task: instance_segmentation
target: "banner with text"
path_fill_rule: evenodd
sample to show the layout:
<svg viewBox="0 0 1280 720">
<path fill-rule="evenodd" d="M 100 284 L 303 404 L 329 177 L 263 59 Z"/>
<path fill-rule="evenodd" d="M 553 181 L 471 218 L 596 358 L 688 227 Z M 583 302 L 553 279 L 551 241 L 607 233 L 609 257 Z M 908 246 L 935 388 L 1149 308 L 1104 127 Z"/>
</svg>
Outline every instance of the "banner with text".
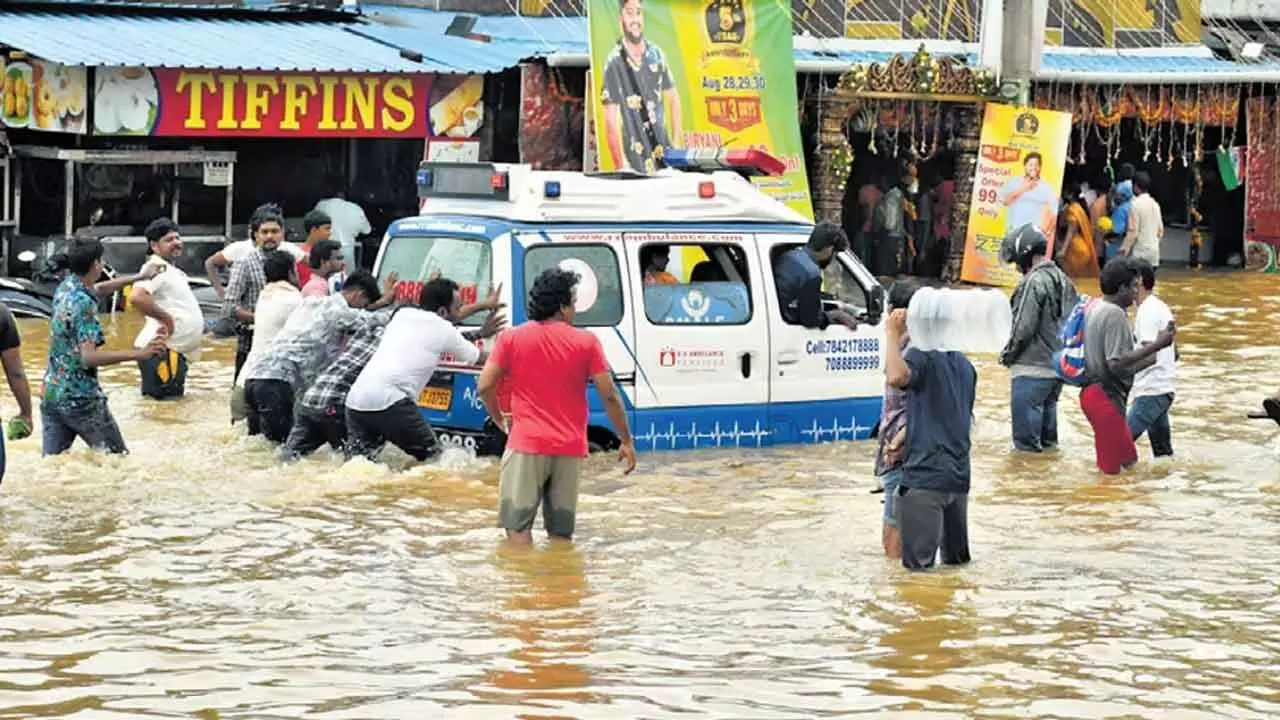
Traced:
<svg viewBox="0 0 1280 720">
<path fill-rule="evenodd" d="M 248 136 L 261 137 L 335 137 L 426 138 L 429 130 L 427 102 L 431 84 L 431 75 L 359 75 L 130 68 L 97 68 L 94 98 L 94 134 L 212 137 Z"/>
<path fill-rule="evenodd" d="M 605 171 L 627 168 L 652 173 L 659 165 L 657 158 L 665 148 L 761 149 L 787 163 L 783 177 L 756 179 L 758 187 L 808 217 L 813 217 L 799 127 L 790 7 L 775 0 L 635 0 L 588 0 L 591 59 L 591 86 L 588 100 L 596 127 L 599 167 Z"/>
<path fill-rule="evenodd" d="M 1000 262 L 1000 250 L 1006 236 L 1027 223 L 1039 227 L 1048 238 L 1051 255 L 1060 205 L 1061 189 L 1072 124 L 1072 114 L 992 103 L 986 104 L 965 242 L 961 279 L 973 283 L 1011 287 L 1017 284 L 1020 274 L 1014 265 Z"/>
</svg>

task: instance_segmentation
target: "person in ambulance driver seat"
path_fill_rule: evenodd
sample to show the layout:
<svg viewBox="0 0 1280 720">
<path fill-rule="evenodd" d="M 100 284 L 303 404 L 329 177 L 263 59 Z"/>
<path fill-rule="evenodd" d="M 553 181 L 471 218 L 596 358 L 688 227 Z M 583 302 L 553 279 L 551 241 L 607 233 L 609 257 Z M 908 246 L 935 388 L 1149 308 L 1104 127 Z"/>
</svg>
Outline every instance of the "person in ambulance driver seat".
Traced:
<svg viewBox="0 0 1280 720">
<path fill-rule="evenodd" d="M 976 390 L 976 371 L 970 361 L 960 352 L 940 350 L 924 351 L 914 347 L 902 352 L 902 340 L 907 334 L 905 309 L 892 310 L 886 323 L 885 376 L 888 384 L 905 391 L 908 423 L 905 452 L 897 494 L 894 501 L 903 565 L 910 570 L 933 568 L 940 550 L 943 564 L 964 564 L 970 561 L 967 527 L 967 508 L 971 471 L 971 429 Z"/>
<path fill-rule="evenodd" d="M 177 224 L 168 218 L 158 218 L 143 231 L 148 244 L 145 266 L 156 266 L 163 271 L 152 278 L 135 284 L 128 302 L 147 319 L 135 340 L 134 348 L 143 349 L 159 336 L 166 340 L 168 351 L 139 361 L 142 394 L 157 400 L 183 397 L 188 364 L 199 359 L 204 328 L 203 314 L 185 273 L 173 263 L 183 253 L 183 244 Z"/>
<path fill-rule="evenodd" d="M 848 246 L 848 239 L 842 227 L 829 222 L 822 222 L 815 226 L 806 245 L 789 250 L 776 260 L 774 268 L 775 282 L 784 319 L 789 323 L 813 329 L 825 329 L 832 323 L 838 323 L 850 329 L 857 329 L 857 319 L 842 310 L 824 310 L 822 294 L 822 272 L 833 261 L 835 254 Z"/>
<path fill-rule="evenodd" d="M 435 458 L 443 451 L 434 431 L 424 418 L 416 402 L 437 368 L 442 355 L 452 355 L 457 363 L 467 365 L 483 364 L 487 356 L 454 325 L 462 307 L 457 283 L 446 278 L 436 278 L 426 283 L 420 292 L 418 307 L 400 306 L 388 322 L 376 349 L 349 389 L 345 400 L 348 437 L 347 456 L 359 454 L 372 461 L 388 441 L 420 462 Z"/>
<path fill-rule="evenodd" d="M 629 168 L 640 173 L 653 173 L 659 167 L 654 155 L 661 149 L 681 146 L 681 101 L 662 50 L 644 37 L 644 13 L 642 0 L 619 0 L 619 8 L 622 37 L 606 58 L 601 96 L 606 143 L 615 168 Z"/>
<path fill-rule="evenodd" d="M 620 443 L 619 456 L 628 475 L 637 466 L 636 452 L 623 404 L 599 340 L 591 332 L 573 327 L 578 274 L 555 267 L 545 270 L 533 283 L 527 306 L 529 321 L 498 336 L 492 353 L 478 380 L 477 390 L 493 422 L 508 433 L 499 479 L 499 525 L 505 529 L 508 540 L 523 545 L 532 544 L 532 526 L 541 505 L 545 531 L 554 538 L 570 539 L 574 532 L 581 471 L 589 450 L 587 431 L 589 419 L 587 383 L 594 384 Z M 497 396 L 500 382 L 511 397 L 511 421 L 504 418 Z"/>
<path fill-rule="evenodd" d="M 1135 349 L 1133 332 L 1128 323 L 1127 310 L 1137 298 L 1140 271 L 1130 259 L 1121 257 L 1109 261 L 1102 271 L 1100 279 L 1101 299 L 1090 307 L 1085 316 L 1084 337 L 1085 372 L 1088 384 L 1080 392 L 1080 405 L 1093 430 L 1097 465 L 1104 474 L 1116 474 L 1138 462 L 1137 451 L 1126 416 L 1127 403 L 1135 374 L 1154 364 L 1157 353 L 1173 344 L 1175 337 L 1175 325 L 1171 320 L 1152 340 Z"/>
</svg>

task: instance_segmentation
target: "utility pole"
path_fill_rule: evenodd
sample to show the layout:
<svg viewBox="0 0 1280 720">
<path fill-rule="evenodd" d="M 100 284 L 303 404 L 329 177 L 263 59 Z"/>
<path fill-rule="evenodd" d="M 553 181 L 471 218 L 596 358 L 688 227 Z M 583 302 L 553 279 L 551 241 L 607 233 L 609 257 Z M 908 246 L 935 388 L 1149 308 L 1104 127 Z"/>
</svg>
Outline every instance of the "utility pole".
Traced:
<svg viewBox="0 0 1280 720">
<path fill-rule="evenodd" d="M 1048 6 L 1048 0 L 983 0 L 980 39 L 979 64 L 996 72 L 1000 85 L 1000 95 L 1008 101 L 1024 106 L 1030 104 L 1030 86 L 1035 73 L 1039 70 L 1043 49 Z"/>
</svg>

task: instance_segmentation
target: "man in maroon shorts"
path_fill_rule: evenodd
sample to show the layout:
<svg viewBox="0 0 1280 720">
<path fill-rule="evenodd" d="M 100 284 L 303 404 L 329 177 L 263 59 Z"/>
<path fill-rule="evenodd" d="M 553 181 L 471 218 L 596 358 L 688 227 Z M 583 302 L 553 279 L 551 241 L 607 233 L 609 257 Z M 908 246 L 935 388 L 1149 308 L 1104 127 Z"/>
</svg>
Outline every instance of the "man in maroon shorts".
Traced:
<svg viewBox="0 0 1280 720">
<path fill-rule="evenodd" d="M 1173 322 L 1151 342 L 1135 349 L 1133 332 L 1129 325 L 1127 310 L 1135 302 L 1140 274 L 1138 269 L 1127 257 L 1112 259 L 1102 270 L 1100 280 L 1101 302 L 1094 303 L 1086 315 L 1084 333 L 1085 366 L 1089 384 L 1083 388 L 1080 397 L 1081 407 L 1094 432 L 1097 467 L 1104 473 L 1115 474 L 1137 462 L 1137 451 L 1126 418 L 1127 401 L 1135 373 L 1153 364 L 1157 353 L 1173 344 L 1175 332 Z"/>
</svg>

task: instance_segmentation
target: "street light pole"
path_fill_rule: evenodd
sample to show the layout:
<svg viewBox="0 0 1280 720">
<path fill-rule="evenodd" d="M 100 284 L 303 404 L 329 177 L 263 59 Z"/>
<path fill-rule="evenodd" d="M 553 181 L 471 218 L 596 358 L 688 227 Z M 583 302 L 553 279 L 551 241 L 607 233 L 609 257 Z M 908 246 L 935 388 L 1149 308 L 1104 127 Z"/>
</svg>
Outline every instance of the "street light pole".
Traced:
<svg viewBox="0 0 1280 720">
<path fill-rule="evenodd" d="M 1043 50 L 1049 0 L 983 0 L 980 39 L 979 65 L 995 71 L 1000 82 L 1000 96 L 1023 107 L 1030 104 L 1031 81 L 1039 69 Z"/>
</svg>

